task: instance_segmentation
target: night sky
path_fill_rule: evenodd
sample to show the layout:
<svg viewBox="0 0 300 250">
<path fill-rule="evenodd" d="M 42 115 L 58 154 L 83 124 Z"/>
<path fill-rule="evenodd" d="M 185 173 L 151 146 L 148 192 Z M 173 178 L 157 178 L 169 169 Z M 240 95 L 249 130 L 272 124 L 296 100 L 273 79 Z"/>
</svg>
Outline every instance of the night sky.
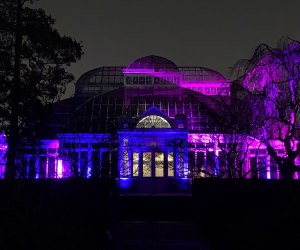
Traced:
<svg viewBox="0 0 300 250">
<path fill-rule="evenodd" d="M 96 67 L 107 66 L 125 66 L 135 59 L 144 56 L 152 54 L 168 58 L 179 66 L 201 66 L 214 69 L 227 76 L 231 66 L 239 59 L 249 57 L 257 45 L 261 43 L 267 43 L 272 46 L 276 46 L 277 41 L 283 34 L 300 41 L 300 0 L 251 0 L 246 1 L 240 0 L 134 0 L 86 0 L 82 1 L 76 0 L 41 0 L 36 5 L 41 7 L 56 20 L 56 28 L 63 34 L 68 35 L 83 43 L 85 54 L 80 61 L 70 68 L 76 79 L 85 72 Z M 73 83 L 67 89 L 66 97 L 72 95 L 74 90 Z"/>
</svg>

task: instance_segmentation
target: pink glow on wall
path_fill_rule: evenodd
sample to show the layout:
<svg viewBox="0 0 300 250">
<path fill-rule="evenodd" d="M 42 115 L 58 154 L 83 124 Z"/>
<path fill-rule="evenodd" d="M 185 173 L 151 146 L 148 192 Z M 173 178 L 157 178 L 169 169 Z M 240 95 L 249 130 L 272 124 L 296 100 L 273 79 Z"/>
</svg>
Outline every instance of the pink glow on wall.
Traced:
<svg viewBox="0 0 300 250">
<path fill-rule="evenodd" d="M 123 69 L 123 73 L 126 74 L 142 74 L 159 75 L 163 74 L 166 75 L 175 75 L 179 76 L 180 74 L 182 77 L 182 73 L 178 72 L 169 72 L 159 71 L 155 71 L 153 68 L 149 69 L 142 69 L 144 68 L 138 69 L 131 69 L 125 68 L 127 69 Z"/>
<path fill-rule="evenodd" d="M 215 136 L 217 135 L 211 134 L 188 134 L 188 142 L 191 143 L 200 143 L 198 142 L 205 143 L 211 143 L 215 141 Z"/>
<path fill-rule="evenodd" d="M 229 87 L 230 85 L 228 83 L 216 82 L 201 81 L 197 82 L 191 82 L 193 83 L 189 82 L 187 83 L 183 81 L 182 80 L 181 86 L 184 87 L 190 88 L 195 87 Z"/>
<path fill-rule="evenodd" d="M 152 69 L 124 69 L 123 72 L 125 74 L 130 74 L 134 75 L 138 74 L 154 76 L 161 77 L 178 77 L 182 78 L 183 74 L 180 72 L 171 72 L 155 71 Z"/>
<path fill-rule="evenodd" d="M 245 141 L 246 145 L 247 145 L 251 148 L 260 149 L 266 149 L 266 145 L 259 140 L 253 137 L 248 136 Z"/>
<path fill-rule="evenodd" d="M 160 79 L 165 80 L 171 83 L 174 83 L 184 88 L 187 88 L 201 93 L 207 95 L 230 95 L 230 83 L 222 81 L 218 82 L 208 80 L 206 81 L 202 79 L 198 81 L 193 80 L 192 82 L 188 80 L 183 80 L 183 73 L 179 72 L 158 72 L 153 69 L 123 69 L 123 73 L 128 75 L 128 77 L 132 76 L 133 77 L 137 77 L 143 75 L 154 77 L 156 77 Z M 152 82 L 149 84 L 153 84 Z M 133 85 L 136 86 L 136 84 Z"/>
<path fill-rule="evenodd" d="M 131 77 L 145 76 L 156 77 L 160 79 L 168 81 L 171 83 L 180 84 L 182 81 L 183 74 L 180 72 L 159 72 L 155 71 L 152 69 L 125 69 L 124 68 L 123 73 L 128 75 L 128 77 L 133 76 Z"/>
<path fill-rule="evenodd" d="M 229 83 L 215 82 L 202 82 L 198 81 L 200 82 L 187 83 L 183 82 L 180 85 L 181 87 L 190 89 L 201 93 L 207 95 L 230 95 L 230 85 Z"/>
<path fill-rule="evenodd" d="M 284 148 L 284 143 L 278 140 L 270 140 L 270 143 L 272 147 L 277 148 Z"/>
<path fill-rule="evenodd" d="M 45 145 L 46 148 L 54 148 L 58 149 L 59 147 L 59 141 L 57 140 L 42 140 L 42 144 Z"/>
</svg>

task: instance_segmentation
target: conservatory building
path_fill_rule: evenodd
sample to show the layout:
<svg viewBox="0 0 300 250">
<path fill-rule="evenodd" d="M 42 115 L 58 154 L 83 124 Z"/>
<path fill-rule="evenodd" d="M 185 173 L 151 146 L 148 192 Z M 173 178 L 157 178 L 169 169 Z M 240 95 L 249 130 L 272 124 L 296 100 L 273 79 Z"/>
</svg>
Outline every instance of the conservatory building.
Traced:
<svg viewBox="0 0 300 250">
<path fill-rule="evenodd" d="M 79 176 L 88 178 L 112 176 L 124 180 L 142 180 L 163 178 L 171 180 L 188 179 L 194 177 L 227 177 L 226 167 L 228 163 L 225 158 L 223 151 L 228 149 L 237 135 L 227 134 L 219 127 L 215 126 L 210 118 L 209 110 L 213 98 L 231 98 L 229 81 L 219 73 L 213 70 L 201 67 L 178 66 L 166 58 L 150 55 L 135 60 L 127 66 L 107 66 L 94 69 L 87 72 L 80 77 L 76 83 L 74 97 L 62 100 L 53 105 L 53 114 L 47 122 L 46 128 L 41 135 L 39 147 L 30 146 L 19 159 L 21 168 L 18 174 L 19 178 L 66 178 L 74 176 Z M 268 155 L 265 146 L 254 138 L 249 136 L 240 140 L 240 148 L 246 148 L 247 153 L 242 163 L 239 174 L 249 178 L 281 178 L 276 165 Z M 1 146 L 0 151 L 2 156 L 0 173 L 2 177 L 5 169 L 5 136 L 0 137 Z M 283 155 L 284 151 L 279 143 L 275 141 L 278 145 L 278 153 Z"/>
</svg>

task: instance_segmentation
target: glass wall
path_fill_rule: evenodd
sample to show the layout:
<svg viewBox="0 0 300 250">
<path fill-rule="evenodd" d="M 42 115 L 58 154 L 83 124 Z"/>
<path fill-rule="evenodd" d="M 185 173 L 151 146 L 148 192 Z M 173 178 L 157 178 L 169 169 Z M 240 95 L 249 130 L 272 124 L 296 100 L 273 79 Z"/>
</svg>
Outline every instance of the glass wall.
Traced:
<svg viewBox="0 0 300 250">
<path fill-rule="evenodd" d="M 150 151 L 146 152 L 132 152 L 132 177 L 175 177 L 174 152 L 165 152 Z M 140 158 L 141 155 L 141 160 Z"/>
</svg>

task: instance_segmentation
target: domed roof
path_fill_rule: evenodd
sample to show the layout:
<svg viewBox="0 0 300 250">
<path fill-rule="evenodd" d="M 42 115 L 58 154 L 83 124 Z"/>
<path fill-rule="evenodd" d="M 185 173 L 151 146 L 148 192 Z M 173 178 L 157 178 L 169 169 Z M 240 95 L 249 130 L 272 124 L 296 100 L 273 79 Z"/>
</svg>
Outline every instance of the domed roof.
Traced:
<svg viewBox="0 0 300 250">
<path fill-rule="evenodd" d="M 183 80 L 185 83 L 192 82 L 192 83 L 199 82 L 207 83 L 211 82 L 215 82 L 224 83 L 228 81 L 222 74 L 212 69 L 210 69 L 202 67 L 180 67 L 180 70 L 183 74 Z"/>
<path fill-rule="evenodd" d="M 169 60 L 165 58 L 158 56 L 154 55 L 150 55 L 135 60 L 127 67 L 125 71 L 144 70 L 150 70 L 154 72 L 179 72 L 179 70 L 176 64 Z"/>
<path fill-rule="evenodd" d="M 109 82 L 109 77 L 113 78 L 120 77 L 124 77 L 122 72 L 124 68 L 123 66 L 103 66 L 105 67 L 101 67 L 90 70 L 81 75 L 78 79 L 76 83 L 76 85 L 96 84 L 104 84 L 108 82 Z M 121 83 L 123 80 L 123 78 L 122 79 L 118 79 Z"/>
</svg>

